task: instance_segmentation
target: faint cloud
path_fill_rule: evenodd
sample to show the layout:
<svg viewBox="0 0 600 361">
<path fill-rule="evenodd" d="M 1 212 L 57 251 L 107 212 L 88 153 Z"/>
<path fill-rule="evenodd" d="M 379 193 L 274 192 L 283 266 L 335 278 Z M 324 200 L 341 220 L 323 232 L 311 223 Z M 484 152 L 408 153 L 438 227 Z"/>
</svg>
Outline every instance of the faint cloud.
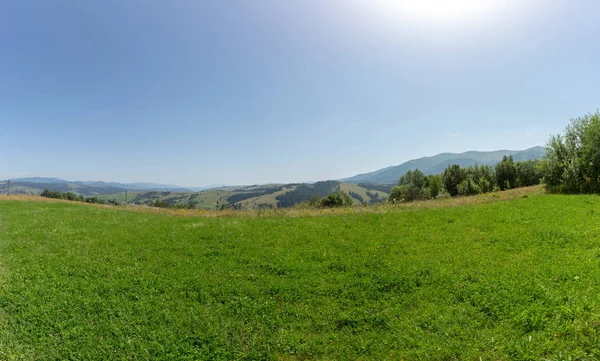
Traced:
<svg viewBox="0 0 600 361">
<path fill-rule="evenodd" d="M 454 137 L 458 136 L 461 134 L 457 132 L 455 133 L 451 132 L 447 134 L 449 135 L 447 136 Z"/>
<path fill-rule="evenodd" d="M 527 132 L 523 133 L 527 136 L 531 136 L 533 134 L 529 132 Z"/>
</svg>

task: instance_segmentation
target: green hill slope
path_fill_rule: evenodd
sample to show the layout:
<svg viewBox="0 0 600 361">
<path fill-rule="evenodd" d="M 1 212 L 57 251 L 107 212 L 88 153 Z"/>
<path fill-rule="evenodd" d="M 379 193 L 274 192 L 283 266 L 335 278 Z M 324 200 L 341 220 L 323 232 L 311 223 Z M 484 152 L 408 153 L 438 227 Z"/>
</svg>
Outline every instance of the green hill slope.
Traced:
<svg viewBox="0 0 600 361">
<path fill-rule="evenodd" d="M 435 201 L 409 208 L 382 208 L 382 212 L 314 217 L 255 216 L 216 218 L 172 216 L 166 214 L 133 212 L 113 207 L 99 207 L 63 202 L 0 201 L 0 359 L 51 359 L 222 360 L 275 359 L 358 360 L 388 359 L 467 360 L 528 360 L 599 359 L 600 323 L 600 274 L 598 270 L 600 207 L 596 196 L 531 195 L 512 201 L 438 208 Z"/>
</svg>

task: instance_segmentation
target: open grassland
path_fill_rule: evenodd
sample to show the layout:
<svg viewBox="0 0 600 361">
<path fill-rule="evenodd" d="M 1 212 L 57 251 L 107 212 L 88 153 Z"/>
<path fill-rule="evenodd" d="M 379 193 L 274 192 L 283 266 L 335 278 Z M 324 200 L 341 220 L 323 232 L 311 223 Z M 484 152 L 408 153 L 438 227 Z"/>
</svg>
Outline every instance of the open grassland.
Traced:
<svg viewBox="0 0 600 361">
<path fill-rule="evenodd" d="M 598 360 L 600 355 L 600 201 L 597 196 L 568 196 L 546 195 L 534 188 L 462 199 L 428 202 L 396 207 L 355 208 L 325 212 L 306 210 L 219 213 L 228 217 L 209 217 L 217 212 L 185 211 L 132 212 L 123 208 L 50 201 L 41 202 L 36 198 L 0 197 L 0 359 L 49 360 L 131 359 L 136 360 L 305 360 Z"/>
<path fill-rule="evenodd" d="M 104 200 L 112 200 L 118 202 L 131 202 L 136 198 L 138 194 L 141 194 L 145 192 L 140 192 L 130 191 L 128 192 L 124 192 L 109 194 L 100 194 L 95 196 L 98 198 Z"/>
</svg>

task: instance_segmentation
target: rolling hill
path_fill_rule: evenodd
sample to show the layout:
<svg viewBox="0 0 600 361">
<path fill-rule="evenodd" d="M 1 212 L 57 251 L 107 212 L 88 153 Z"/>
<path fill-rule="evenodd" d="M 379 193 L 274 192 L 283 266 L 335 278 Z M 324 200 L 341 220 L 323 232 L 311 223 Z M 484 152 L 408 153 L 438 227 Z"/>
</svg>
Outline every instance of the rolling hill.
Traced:
<svg viewBox="0 0 600 361">
<path fill-rule="evenodd" d="M 165 188 L 151 187 L 160 185 L 147 183 L 145 190 L 141 183 L 136 187 L 129 184 L 98 182 L 71 182 L 53 178 L 29 178 L 12 180 L 10 194 L 23 194 L 38 195 L 45 189 L 66 193 L 73 192 L 87 197 L 94 196 L 106 201 L 142 205 L 150 205 L 158 201 L 164 202 L 171 206 L 192 206 L 199 209 L 215 209 L 226 208 L 245 209 L 268 208 L 287 208 L 311 199 L 316 194 L 323 197 L 330 193 L 341 189 L 349 193 L 357 205 L 379 203 L 385 201 L 389 195 L 389 190 L 378 187 L 374 188 L 370 185 L 343 183 L 336 181 L 328 181 L 311 183 L 275 184 L 243 186 L 228 186 L 203 190 L 195 192 L 186 188 Z M 0 181 L 0 188 L 6 192 L 7 181 Z"/>
<path fill-rule="evenodd" d="M 485 165 L 494 165 L 500 161 L 504 155 L 512 155 L 516 161 L 520 161 L 543 158 L 546 148 L 538 146 L 521 151 L 507 150 L 502 150 L 486 152 L 472 151 L 461 153 L 442 153 L 434 156 L 421 158 L 408 161 L 399 165 L 389 167 L 343 179 L 340 180 L 344 182 L 354 183 L 383 184 L 396 183 L 400 177 L 410 170 L 419 169 L 427 175 L 441 173 L 449 165 L 454 164 L 458 164 L 462 167 L 476 164 Z"/>
<path fill-rule="evenodd" d="M 287 208 L 309 200 L 315 195 L 323 197 L 332 192 L 342 190 L 350 194 L 355 204 L 370 204 L 384 202 L 388 197 L 392 187 L 407 171 L 417 168 L 428 174 L 441 173 L 449 164 L 458 164 L 464 167 L 474 164 L 494 165 L 501 160 L 504 155 L 512 155 L 516 161 L 542 158 L 545 152 L 544 147 L 536 147 L 521 151 L 502 150 L 487 152 L 472 151 L 463 153 L 444 153 L 433 156 L 412 160 L 396 166 L 389 167 L 337 181 L 323 181 L 311 183 L 271 184 L 244 186 L 223 186 L 209 189 L 199 188 L 185 188 L 173 185 L 150 183 L 123 183 L 96 181 L 68 181 L 56 178 L 20 178 L 11 181 L 11 192 L 19 194 L 39 194 L 45 189 L 64 192 L 73 192 L 87 196 L 96 196 L 107 201 L 134 203 L 140 205 L 150 205 L 159 200 L 173 206 L 191 206 L 202 209 L 234 208 L 239 209 L 274 208 Z M 0 181 L 0 188 L 6 185 L 6 181 Z"/>
<path fill-rule="evenodd" d="M 146 191 L 129 193 L 128 203 L 140 205 L 150 205 L 158 200 L 173 206 L 182 206 L 191 205 L 195 208 L 202 209 L 229 209 L 289 208 L 301 203 L 309 201 L 315 195 L 323 197 L 335 191 L 342 190 L 350 194 L 355 205 L 381 203 L 387 200 L 390 192 L 386 189 L 365 184 L 344 183 L 337 181 L 323 181 L 310 184 L 305 183 L 293 184 L 276 184 L 218 188 L 197 192 Z M 101 195 L 100 198 L 120 202 L 125 202 L 125 195 L 123 191 L 118 193 Z"/>
</svg>

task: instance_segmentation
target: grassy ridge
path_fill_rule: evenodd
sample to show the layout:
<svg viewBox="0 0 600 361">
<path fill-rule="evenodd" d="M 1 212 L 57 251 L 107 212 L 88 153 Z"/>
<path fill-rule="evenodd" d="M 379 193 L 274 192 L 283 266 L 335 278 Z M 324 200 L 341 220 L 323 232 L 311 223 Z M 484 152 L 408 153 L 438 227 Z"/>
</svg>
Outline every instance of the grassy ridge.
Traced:
<svg viewBox="0 0 600 361">
<path fill-rule="evenodd" d="M 130 212 L 121 209 L 55 202 L 0 201 L 0 359 L 160 359 L 195 360 L 236 359 L 427 360 L 500 359 L 525 360 L 598 359 L 600 338 L 600 271 L 600 205 L 596 196 L 535 195 L 510 201 L 442 208 L 393 208 L 381 213 L 339 214 L 317 217 L 238 217 L 218 218 L 176 217 L 169 214 Z"/>
</svg>

